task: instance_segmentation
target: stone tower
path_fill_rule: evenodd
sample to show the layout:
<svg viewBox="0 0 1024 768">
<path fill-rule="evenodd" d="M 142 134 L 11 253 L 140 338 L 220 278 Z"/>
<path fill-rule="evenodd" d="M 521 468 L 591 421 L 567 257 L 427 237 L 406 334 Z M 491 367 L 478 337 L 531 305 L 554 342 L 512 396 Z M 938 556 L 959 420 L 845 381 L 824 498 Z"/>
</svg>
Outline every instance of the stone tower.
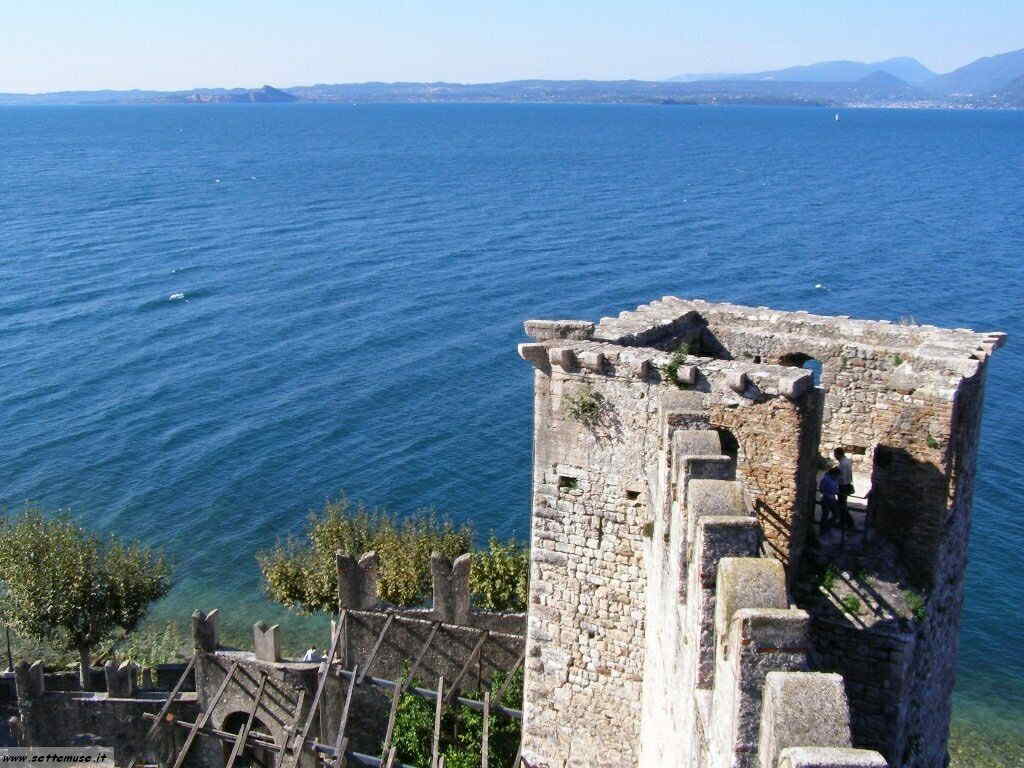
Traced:
<svg viewBox="0 0 1024 768">
<path fill-rule="evenodd" d="M 904 765 L 944 768 L 986 362 L 1006 335 L 819 316 L 667 298 L 600 322 L 528 321 L 520 355 L 535 366 L 532 562 L 525 690 L 523 756 L 534 766 L 826 766 Z M 838 539 L 815 526 L 815 486 L 819 465 L 838 446 L 854 459 L 859 485 L 869 494 L 870 531 Z"/>
</svg>

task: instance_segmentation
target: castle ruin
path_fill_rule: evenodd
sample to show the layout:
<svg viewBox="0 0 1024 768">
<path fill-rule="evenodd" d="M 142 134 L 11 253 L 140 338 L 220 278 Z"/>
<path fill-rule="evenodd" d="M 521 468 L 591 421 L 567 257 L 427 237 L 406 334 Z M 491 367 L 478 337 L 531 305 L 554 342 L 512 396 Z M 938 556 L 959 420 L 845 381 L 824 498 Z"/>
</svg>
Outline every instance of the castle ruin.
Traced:
<svg viewBox="0 0 1024 768">
<path fill-rule="evenodd" d="M 1006 335 L 665 298 L 601 321 L 527 321 L 519 352 L 535 369 L 532 556 L 522 754 L 529 764 L 548 768 L 654 766 L 723 768 L 881 765 L 944 768 L 986 367 Z M 859 543 L 830 544 L 815 527 L 815 489 L 820 457 L 841 446 L 855 461 L 858 485 L 871 490 Z M 893 583 L 917 598 L 912 610 L 891 594 Z M 858 572 L 819 569 L 833 555 Z M 857 594 L 829 600 L 839 581 Z"/>
</svg>

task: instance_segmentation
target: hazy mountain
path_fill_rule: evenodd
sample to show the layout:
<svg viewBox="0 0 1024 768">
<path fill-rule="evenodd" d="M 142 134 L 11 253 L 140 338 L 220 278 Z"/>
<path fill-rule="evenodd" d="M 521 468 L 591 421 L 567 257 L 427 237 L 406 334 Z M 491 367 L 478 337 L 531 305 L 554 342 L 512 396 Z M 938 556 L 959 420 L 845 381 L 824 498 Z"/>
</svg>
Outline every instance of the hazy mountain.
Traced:
<svg viewBox="0 0 1024 768">
<path fill-rule="evenodd" d="M 950 73 L 938 76 L 928 82 L 925 87 L 932 91 L 946 95 L 971 95 L 980 96 L 992 94 L 1006 87 L 1013 81 L 1024 74 L 1024 49 L 979 59 Z"/>
<path fill-rule="evenodd" d="M 1005 106 L 1024 107 L 1024 75 L 1016 78 L 1008 85 L 1004 88 L 998 91 L 996 95 L 998 101 Z"/>
<path fill-rule="evenodd" d="M 912 57 L 898 57 L 879 62 L 870 63 L 840 60 L 791 67 L 782 69 L 751 73 L 686 74 L 670 78 L 671 81 L 691 82 L 709 80 L 770 80 L 784 82 L 856 82 L 877 71 L 892 75 L 910 84 L 919 84 L 934 78 L 935 74 Z"/>
</svg>

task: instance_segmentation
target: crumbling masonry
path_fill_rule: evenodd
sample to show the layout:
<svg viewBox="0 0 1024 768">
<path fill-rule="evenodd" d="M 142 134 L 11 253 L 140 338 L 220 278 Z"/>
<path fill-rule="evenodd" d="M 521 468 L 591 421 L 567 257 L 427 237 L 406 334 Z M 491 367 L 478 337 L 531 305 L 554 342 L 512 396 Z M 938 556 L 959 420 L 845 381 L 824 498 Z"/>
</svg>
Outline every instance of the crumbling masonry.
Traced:
<svg viewBox="0 0 1024 768">
<path fill-rule="evenodd" d="M 683 767 L 944 766 L 987 358 L 1005 341 L 1005 334 L 820 316 L 667 297 L 601 322 L 527 321 L 525 331 L 535 340 L 518 348 L 535 370 L 532 556 L 524 709 L 523 758 L 534 766 Z M 818 547 L 814 519 L 818 458 L 844 446 L 872 490 L 869 503 L 877 536 L 866 546 L 893 547 L 905 572 L 927 603 L 916 615 L 869 622 L 797 597 L 796 587 Z M 819 387 L 806 364 L 813 359 L 821 366 Z"/>
</svg>

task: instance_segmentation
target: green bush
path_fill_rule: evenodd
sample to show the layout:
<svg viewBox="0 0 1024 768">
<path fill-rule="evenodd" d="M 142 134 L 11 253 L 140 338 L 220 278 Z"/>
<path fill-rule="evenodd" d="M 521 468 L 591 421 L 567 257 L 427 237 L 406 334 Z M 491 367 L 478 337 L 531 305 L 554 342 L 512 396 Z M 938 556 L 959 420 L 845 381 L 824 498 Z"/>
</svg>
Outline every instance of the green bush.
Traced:
<svg viewBox="0 0 1024 768">
<path fill-rule="evenodd" d="M 408 693 L 401 698 L 396 715 L 392 744 L 397 748 L 397 759 L 406 764 L 426 766 L 430 765 L 435 707 L 434 703 Z M 479 768 L 481 761 L 480 749 L 483 730 L 483 714 L 454 702 L 443 714 L 441 723 L 440 750 L 445 759 L 446 768 Z M 505 768 L 511 764 L 517 752 L 521 733 L 521 722 L 499 714 L 491 714 L 489 720 L 489 768 Z M 513 709 L 522 709 L 522 673 L 520 670 L 499 703 Z M 480 690 L 461 693 L 464 698 L 483 700 L 483 694 Z M 496 693 L 500 688 L 505 676 L 496 675 L 491 688 Z"/>
<path fill-rule="evenodd" d="M 920 594 L 912 590 L 903 590 L 903 597 L 908 609 L 911 613 L 917 622 L 923 622 L 927 614 L 927 607 L 925 598 Z"/>
<path fill-rule="evenodd" d="M 686 364 L 686 358 L 691 352 L 691 343 L 683 341 L 679 345 L 673 352 L 669 362 L 660 368 L 661 372 L 665 378 L 679 388 L 684 388 L 685 385 L 678 380 L 678 371 L 681 366 Z"/>
<path fill-rule="evenodd" d="M 492 535 L 487 549 L 473 554 L 470 576 L 470 589 L 477 607 L 485 611 L 508 612 L 527 610 L 529 563 L 528 550 L 514 540 L 503 543 Z"/>
<path fill-rule="evenodd" d="M 431 594 L 430 557 L 435 550 L 451 560 L 469 551 L 473 537 L 470 525 L 455 526 L 449 518 L 440 518 L 433 510 L 422 510 L 412 516 L 400 519 L 384 510 L 372 510 L 342 497 L 327 503 L 322 513 L 310 515 L 306 542 L 292 538 L 269 551 L 259 553 L 257 557 L 268 597 L 290 608 L 302 613 L 333 612 L 337 604 L 337 590 L 335 553 L 339 550 L 357 557 L 367 551 L 376 551 L 380 561 L 378 574 L 380 597 L 400 607 L 421 604 Z"/>
<path fill-rule="evenodd" d="M 856 615 L 860 613 L 862 605 L 860 599 L 853 595 L 848 595 L 841 600 L 841 604 L 845 612 Z"/>
<path fill-rule="evenodd" d="M 601 393 L 593 391 L 588 385 L 575 394 L 563 393 L 563 407 L 569 418 L 588 427 L 592 427 L 599 423 L 602 414 L 606 406 L 605 398 Z"/>
<path fill-rule="evenodd" d="M 839 572 L 834 565 L 829 565 L 821 575 L 819 583 L 821 587 L 827 591 L 831 591 L 833 588 L 836 580 L 839 576 Z"/>
</svg>

